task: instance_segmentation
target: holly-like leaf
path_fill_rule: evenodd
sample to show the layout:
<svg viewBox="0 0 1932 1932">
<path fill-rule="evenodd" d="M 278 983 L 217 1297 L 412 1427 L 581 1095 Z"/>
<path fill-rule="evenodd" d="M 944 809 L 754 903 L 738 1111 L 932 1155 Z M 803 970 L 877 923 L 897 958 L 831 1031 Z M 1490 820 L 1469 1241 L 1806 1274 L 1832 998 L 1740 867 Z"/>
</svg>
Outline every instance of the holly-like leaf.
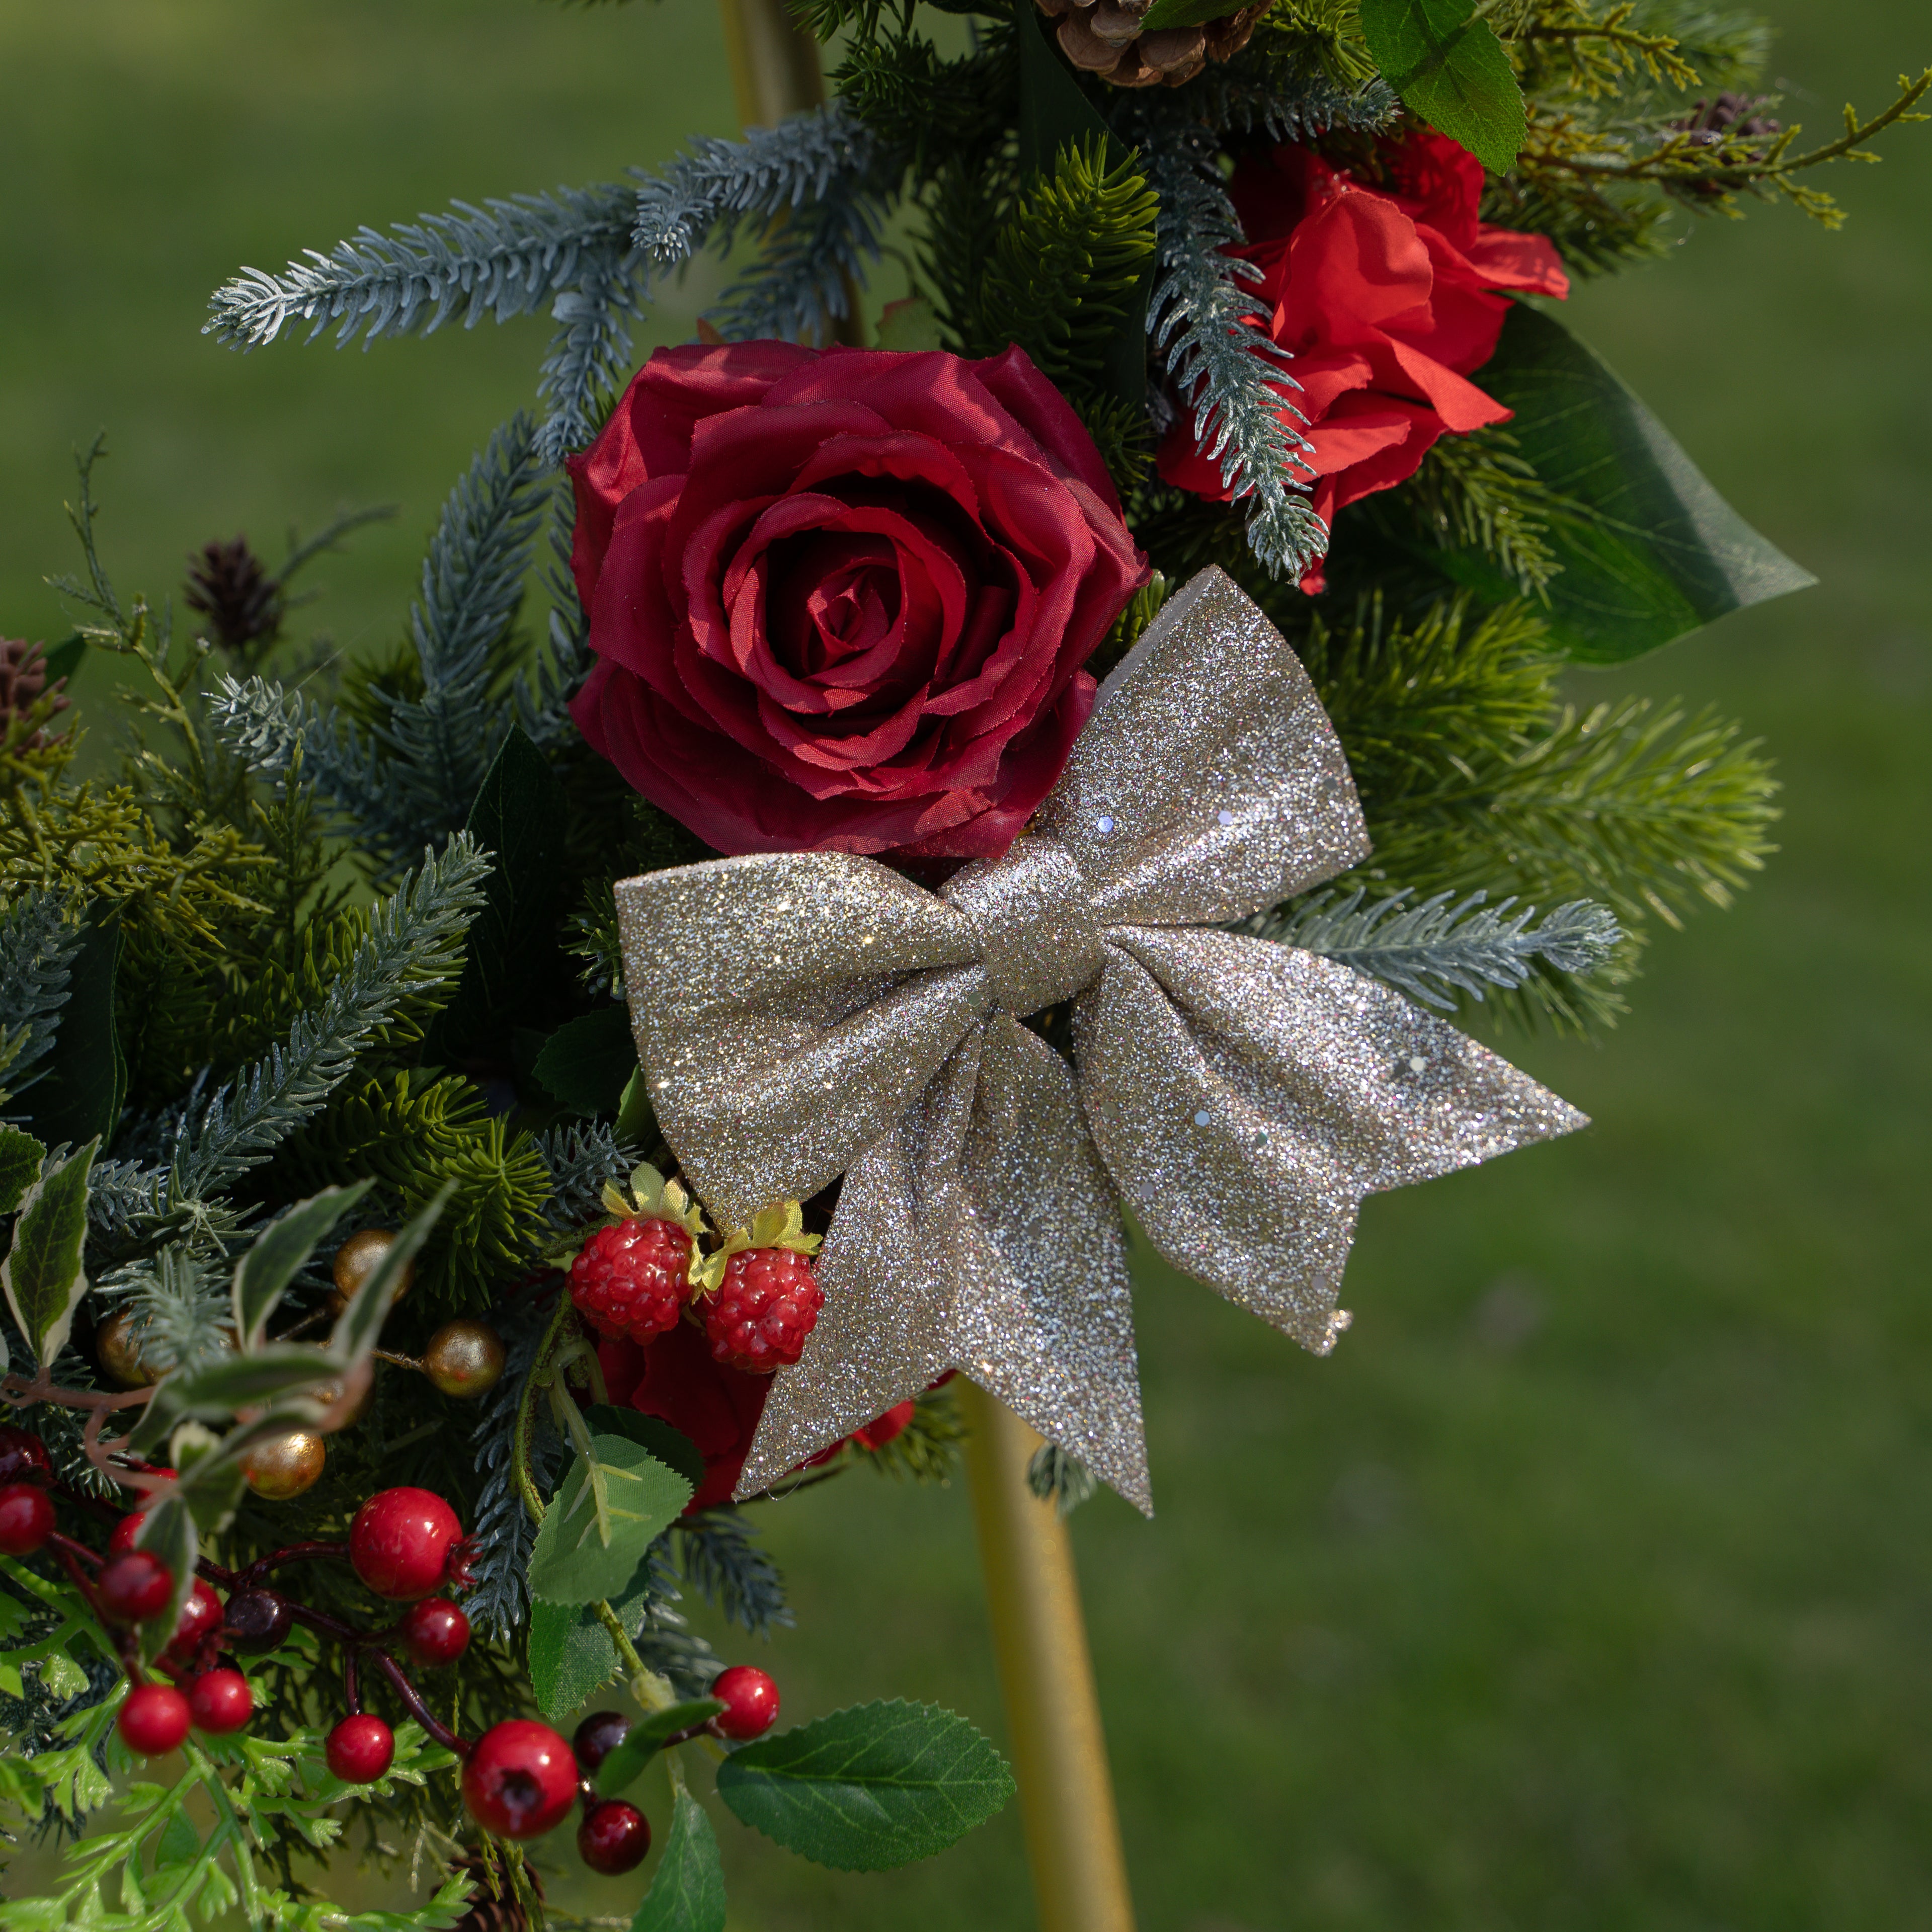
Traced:
<svg viewBox="0 0 1932 1932">
<path fill-rule="evenodd" d="M 1520 304 L 1508 318 L 1495 356 L 1476 378 L 1483 388 L 1516 412 L 1508 428 L 1520 454 L 1544 483 L 1576 506 L 1577 514 L 1552 522 L 1549 539 L 1563 567 L 1546 586 L 1551 640 L 1574 659 L 1596 664 L 1621 662 L 1658 647 L 1728 613 L 1807 586 L 1816 580 L 1750 526 L 1724 500 L 1660 422 L 1598 356 L 1553 316 Z M 1481 553 L 1457 550 L 1435 558 L 1450 575 L 1501 601 L 1516 591 Z"/>
<path fill-rule="evenodd" d="M 265 1228 L 236 1265 L 232 1284 L 236 1330 L 244 1349 L 255 1348 L 283 1294 L 316 1244 L 374 1184 L 365 1178 L 345 1186 L 328 1188 L 298 1203 Z"/>
<path fill-rule="evenodd" d="M 93 1140 L 26 1190 L 21 1198 L 10 1252 L 0 1267 L 0 1284 L 17 1325 L 43 1366 L 50 1365 L 68 1339 L 74 1312 L 88 1286 L 81 1262 L 87 1226 L 88 1178 L 99 1142 Z"/>
<path fill-rule="evenodd" d="M 692 1485 L 639 1445 L 621 1436 L 594 1435 L 590 1456 L 579 1455 L 547 1510 L 532 1548 L 528 1584 L 533 1600 L 576 1606 L 622 1593 L 651 1541 L 676 1517 L 692 1497 Z"/>
<path fill-rule="evenodd" d="M 1016 1789 L 1010 1771 L 994 1748 L 964 1719 L 938 1707 L 894 1701 L 851 1708 L 746 1746 L 729 1755 L 718 1770 L 718 1795 L 739 1818 L 794 1852 L 838 1870 L 888 1869 L 941 1851 L 998 1811 Z"/>
<path fill-rule="evenodd" d="M 12 1125 L 0 1123 L 0 1216 L 13 1213 L 19 1206 L 26 1190 L 38 1174 L 47 1150 L 38 1139 Z"/>
<path fill-rule="evenodd" d="M 585 1420 L 592 1431 L 620 1436 L 641 1446 L 661 1462 L 687 1479 L 694 1492 L 704 1480 L 705 1467 L 703 1454 L 688 1436 L 659 1418 L 611 1404 L 597 1404 L 585 1410 Z"/>
<path fill-rule="evenodd" d="M 632 1921 L 629 1932 L 723 1932 L 726 1922 L 726 1901 L 718 1847 L 707 1815 L 686 1790 L 677 1790 L 670 1828 L 650 1888 Z"/>
<path fill-rule="evenodd" d="M 565 1110 L 589 1118 L 616 1115 L 630 1078 L 638 1071 L 638 1054 L 628 1015 L 623 1007 L 610 1006 L 571 1021 L 551 1034 L 536 1056 L 532 1070 L 538 1082 Z"/>
<path fill-rule="evenodd" d="M 1475 16 L 1473 0 L 1360 0 L 1364 36 L 1384 77 L 1414 113 L 1474 154 L 1489 170 L 1499 173 L 1508 171 L 1527 139 L 1526 111 L 1522 91 L 1503 46 L 1486 20 Z"/>
<path fill-rule="evenodd" d="M 726 1708 L 720 1700 L 705 1698 L 677 1703 L 645 1714 L 632 1724 L 621 1742 L 608 1754 L 598 1768 L 595 1781 L 598 1794 L 602 1797 L 617 1797 L 629 1787 L 661 1752 L 667 1739 L 706 1723 Z"/>
</svg>

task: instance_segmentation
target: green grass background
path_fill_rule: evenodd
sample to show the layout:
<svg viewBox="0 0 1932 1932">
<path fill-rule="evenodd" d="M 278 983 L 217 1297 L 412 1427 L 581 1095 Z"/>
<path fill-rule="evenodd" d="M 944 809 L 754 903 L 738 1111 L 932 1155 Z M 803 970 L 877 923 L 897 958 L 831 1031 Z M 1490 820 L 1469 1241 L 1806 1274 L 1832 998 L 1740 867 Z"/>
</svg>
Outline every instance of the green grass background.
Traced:
<svg viewBox="0 0 1932 1932">
<path fill-rule="evenodd" d="M 1318 1363 L 1204 1292 L 1150 1270 L 1140 1314 L 1157 1520 L 1101 1498 L 1075 1522 L 1136 1897 L 1150 1932 L 1911 1928 L 1932 1924 L 1932 1569 L 1927 1535 L 1932 1390 L 1926 1094 L 1932 1066 L 1925 850 L 1932 724 L 1928 512 L 1932 476 L 1932 128 L 1894 136 L 1881 169 L 1837 171 L 1852 224 L 1834 237 L 1778 208 L 1698 226 L 1669 260 L 1579 292 L 1573 321 L 1636 384 L 1736 505 L 1823 582 L 1583 688 L 1718 701 L 1770 741 L 1786 782 L 1784 850 L 1739 908 L 1654 946 L 1630 1018 L 1604 1049 L 1532 1042 L 1516 1056 L 1595 1117 L 1575 1139 L 1368 1206 L 1346 1290 L 1358 1324 L 1333 1360 Z M 320 346 L 233 356 L 197 334 L 206 292 L 230 271 L 464 197 L 601 178 L 733 125 L 716 22 L 705 0 L 584 12 L 499 0 L 0 0 L 0 632 L 58 638 L 67 626 L 41 575 L 70 566 L 61 512 L 70 445 L 107 427 L 106 542 L 123 584 L 162 594 L 206 536 L 315 524 L 339 502 L 397 501 L 400 516 L 323 567 L 317 620 L 358 651 L 394 638 L 440 496 L 488 428 L 530 394 L 542 321 L 338 356 Z M 963 1492 L 906 1492 L 861 1475 L 766 1513 L 800 1617 L 766 1656 L 796 1717 L 876 1694 L 938 1699 L 1001 1732 Z M 938 1932 L 1030 1922 L 1017 1819 L 1010 1814 L 938 1861 L 883 1878 L 824 1874 L 720 1820 L 742 1932 Z M 1814 130 L 1932 53 L 1917 0 L 1783 0 L 1774 70 Z M 638 1886 L 562 1880 L 574 1910 L 628 1914 Z M 664 339 L 683 338 L 704 292 L 695 282 L 661 311 Z"/>
</svg>

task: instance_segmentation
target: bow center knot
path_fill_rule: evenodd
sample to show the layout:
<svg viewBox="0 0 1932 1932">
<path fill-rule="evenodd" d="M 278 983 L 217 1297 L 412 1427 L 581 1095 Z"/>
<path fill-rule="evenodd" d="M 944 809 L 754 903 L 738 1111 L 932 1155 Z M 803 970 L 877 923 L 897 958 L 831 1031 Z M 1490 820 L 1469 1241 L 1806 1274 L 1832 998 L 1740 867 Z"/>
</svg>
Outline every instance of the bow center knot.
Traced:
<svg viewBox="0 0 1932 1932">
<path fill-rule="evenodd" d="M 963 868 L 943 887 L 943 895 L 968 917 L 981 948 L 982 962 L 997 1008 L 1022 1016 L 1067 998 L 1091 982 L 1104 962 L 1105 949 L 1088 881 L 1070 853 L 1057 841 L 1023 836 L 999 859 L 975 861 Z"/>
</svg>

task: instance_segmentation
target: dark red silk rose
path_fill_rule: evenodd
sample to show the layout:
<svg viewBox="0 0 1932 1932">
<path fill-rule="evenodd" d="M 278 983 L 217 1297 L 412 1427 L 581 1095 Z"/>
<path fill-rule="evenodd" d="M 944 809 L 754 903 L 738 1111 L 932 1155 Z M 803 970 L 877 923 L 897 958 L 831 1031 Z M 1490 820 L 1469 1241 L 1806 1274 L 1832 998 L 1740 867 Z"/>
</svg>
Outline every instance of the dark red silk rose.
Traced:
<svg viewBox="0 0 1932 1932">
<path fill-rule="evenodd" d="M 987 360 L 755 343 L 660 350 L 637 375 L 598 440 L 572 464 L 578 508 L 574 568 L 598 662 L 572 709 L 584 735 L 636 789 L 724 854 L 800 848 L 962 858 L 1002 853 L 1059 776 L 1096 691 L 1082 666 L 1147 574 L 1100 454 L 1070 406 L 1017 347 Z"/>
<path fill-rule="evenodd" d="M 1313 508 L 1328 522 L 1345 505 L 1408 478 L 1438 437 L 1506 420 L 1510 413 L 1466 378 L 1491 358 L 1510 305 L 1504 290 L 1567 297 L 1570 284 L 1548 239 L 1478 222 L 1484 170 L 1474 157 L 1445 136 L 1423 131 L 1386 151 L 1387 184 L 1369 186 L 1307 149 L 1290 144 L 1240 163 L 1229 188 L 1249 242 L 1234 253 L 1264 272 L 1255 292 L 1273 307 L 1268 333 L 1294 358 L 1288 370 L 1300 389 L 1282 388 L 1284 420 L 1312 446 L 1301 460 L 1313 484 Z M 1190 422 L 1171 431 L 1160 454 L 1160 472 L 1170 483 L 1219 501 L 1228 500 L 1216 464 L 1198 452 Z M 1318 568 L 1303 579 L 1305 589 L 1320 588 Z"/>
<path fill-rule="evenodd" d="M 645 1347 L 624 1340 L 602 1341 L 597 1355 L 611 1402 L 659 1418 L 686 1436 L 705 1459 L 705 1478 L 688 1507 L 695 1509 L 728 1501 L 735 1487 L 772 1384 L 771 1376 L 748 1373 L 716 1362 L 703 1331 L 682 1321 Z"/>
</svg>

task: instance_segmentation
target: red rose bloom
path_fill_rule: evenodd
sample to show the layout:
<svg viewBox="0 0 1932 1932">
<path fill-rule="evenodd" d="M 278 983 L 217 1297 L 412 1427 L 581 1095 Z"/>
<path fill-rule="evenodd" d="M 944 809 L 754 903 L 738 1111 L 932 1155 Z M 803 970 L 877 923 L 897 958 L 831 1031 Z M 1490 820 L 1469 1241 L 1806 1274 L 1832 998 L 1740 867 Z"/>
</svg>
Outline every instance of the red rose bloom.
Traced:
<svg viewBox="0 0 1932 1932">
<path fill-rule="evenodd" d="M 688 1507 L 693 1510 L 728 1500 L 736 1484 L 772 1382 L 770 1375 L 744 1372 L 714 1361 L 703 1331 L 682 1321 L 646 1347 L 621 1339 L 599 1343 L 598 1360 L 610 1401 L 657 1418 L 687 1436 L 705 1460 L 705 1478 Z"/>
<path fill-rule="evenodd" d="M 1506 420 L 1510 413 L 1466 378 L 1492 356 L 1510 303 L 1498 290 L 1522 290 L 1566 298 L 1570 284 L 1550 240 L 1478 221 L 1484 171 L 1474 156 L 1446 136 L 1424 131 L 1388 150 L 1388 187 L 1363 184 L 1310 150 L 1290 144 L 1240 163 L 1229 187 L 1249 242 L 1232 252 L 1264 272 L 1255 292 L 1273 306 L 1268 334 L 1294 358 L 1289 370 L 1299 391 L 1282 386 L 1283 419 L 1312 446 L 1299 460 L 1313 480 L 1313 508 L 1328 523 L 1340 507 L 1409 478 L 1438 437 Z M 1218 501 L 1228 499 L 1217 467 L 1196 450 L 1191 423 L 1171 431 L 1160 454 L 1160 472 L 1170 483 Z M 1303 578 L 1304 589 L 1321 588 L 1318 567 Z"/>
<path fill-rule="evenodd" d="M 802 848 L 964 858 L 1003 852 L 1057 778 L 1094 700 L 1094 681 L 1080 668 L 1148 573 L 1097 451 L 1067 404 L 1017 348 L 976 363 L 939 352 L 891 353 L 758 342 L 658 351 L 637 375 L 597 442 L 572 462 L 578 512 L 573 565 L 598 662 L 572 708 L 579 728 L 633 787 L 724 854 Z"/>
</svg>

